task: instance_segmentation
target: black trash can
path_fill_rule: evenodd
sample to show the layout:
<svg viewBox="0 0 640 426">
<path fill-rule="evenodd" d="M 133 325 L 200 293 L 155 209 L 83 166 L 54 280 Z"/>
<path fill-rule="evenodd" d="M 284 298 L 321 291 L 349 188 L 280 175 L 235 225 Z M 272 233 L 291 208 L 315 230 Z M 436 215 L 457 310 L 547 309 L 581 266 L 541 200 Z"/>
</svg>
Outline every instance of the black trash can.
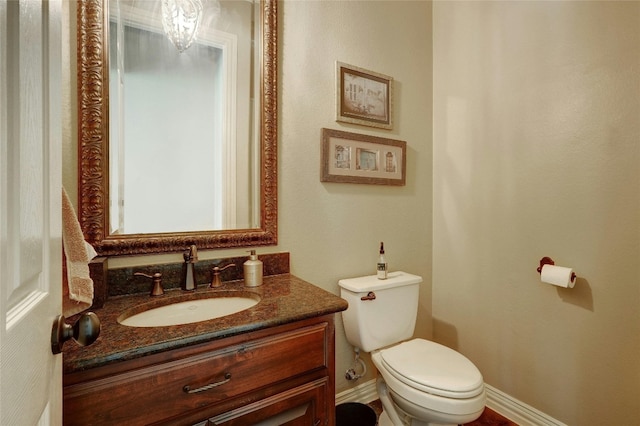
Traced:
<svg viewBox="0 0 640 426">
<path fill-rule="evenodd" d="M 375 426 L 377 423 L 377 417 L 375 411 L 366 404 L 351 402 L 349 403 L 344 403 L 336 406 L 336 426 Z"/>
</svg>

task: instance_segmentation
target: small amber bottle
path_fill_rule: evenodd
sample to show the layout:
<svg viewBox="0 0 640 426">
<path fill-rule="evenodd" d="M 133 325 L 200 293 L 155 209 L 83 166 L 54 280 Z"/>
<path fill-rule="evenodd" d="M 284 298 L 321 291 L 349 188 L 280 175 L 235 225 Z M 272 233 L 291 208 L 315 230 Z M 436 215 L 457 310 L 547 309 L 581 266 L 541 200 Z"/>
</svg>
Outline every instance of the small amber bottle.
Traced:
<svg viewBox="0 0 640 426">
<path fill-rule="evenodd" d="M 384 245 L 382 241 L 380 244 L 379 256 L 377 264 L 377 278 L 380 279 L 386 279 L 387 277 L 388 266 L 385 257 Z"/>
</svg>

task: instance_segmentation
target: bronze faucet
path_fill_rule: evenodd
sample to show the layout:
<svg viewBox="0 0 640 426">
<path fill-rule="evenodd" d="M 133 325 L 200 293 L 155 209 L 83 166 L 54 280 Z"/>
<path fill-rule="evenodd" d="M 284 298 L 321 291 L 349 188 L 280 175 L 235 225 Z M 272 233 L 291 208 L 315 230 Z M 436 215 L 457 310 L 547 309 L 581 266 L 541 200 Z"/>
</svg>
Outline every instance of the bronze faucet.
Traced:
<svg viewBox="0 0 640 426">
<path fill-rule="evenodd" d="M 196 290 L 197 285 L 195 279 L 195 274 L 194 265 L 198 260 L 197 253 L 197 249 L 196 245 L 190 245 L 188 249 L 183 253 L 185 263 L 183 265 L 182 272 L 181 289 L 185 291 L 192 291 Z"/>
</svg>

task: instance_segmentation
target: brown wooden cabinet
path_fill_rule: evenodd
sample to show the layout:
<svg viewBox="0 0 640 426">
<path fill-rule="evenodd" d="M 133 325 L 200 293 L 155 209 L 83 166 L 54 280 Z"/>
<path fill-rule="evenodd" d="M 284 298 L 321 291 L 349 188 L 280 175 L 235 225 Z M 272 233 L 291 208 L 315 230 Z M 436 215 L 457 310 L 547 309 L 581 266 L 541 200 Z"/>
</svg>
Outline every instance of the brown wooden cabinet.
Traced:
<svg viewBox="0 0 640 426">
<path fill-rule="evenodd" d="M 275 424 L 298 425 L 335 425 L 334 340 L 334 325 L 333 314 L 185 347 L 69 374 L 64 376 L 64 425 L 160 424 L 193 425 L 252 425 L 268 419 L 277 420 Z"/>
</svg>

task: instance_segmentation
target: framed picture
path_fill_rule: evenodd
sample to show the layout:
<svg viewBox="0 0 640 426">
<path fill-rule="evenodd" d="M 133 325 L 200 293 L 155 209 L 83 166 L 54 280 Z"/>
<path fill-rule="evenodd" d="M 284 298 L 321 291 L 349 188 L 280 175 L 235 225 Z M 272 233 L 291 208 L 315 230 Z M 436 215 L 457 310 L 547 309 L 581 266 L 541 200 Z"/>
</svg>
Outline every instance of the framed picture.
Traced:
<svg viewBox="0 0 640 426">
<path fill-rule="evenodd" d="M 340 62 L 336 62 L 336 80 L 337 84 L 336 95 L 336 120 L 338 121 L 358 124 L 385 129 L 392 129 L 393 125 L 392 113 L 393 101 L 393 78 L 388 76 L 363 69 Z"/>
<path fill-rule="evenodd" d="M 321 181 L 326 182 L 356 183 L 369 184 L 394 185 L 401 186 L 406 184 L 406 142 L 402 141 L 330 129 L 322 129 Z"/>
</svg>

